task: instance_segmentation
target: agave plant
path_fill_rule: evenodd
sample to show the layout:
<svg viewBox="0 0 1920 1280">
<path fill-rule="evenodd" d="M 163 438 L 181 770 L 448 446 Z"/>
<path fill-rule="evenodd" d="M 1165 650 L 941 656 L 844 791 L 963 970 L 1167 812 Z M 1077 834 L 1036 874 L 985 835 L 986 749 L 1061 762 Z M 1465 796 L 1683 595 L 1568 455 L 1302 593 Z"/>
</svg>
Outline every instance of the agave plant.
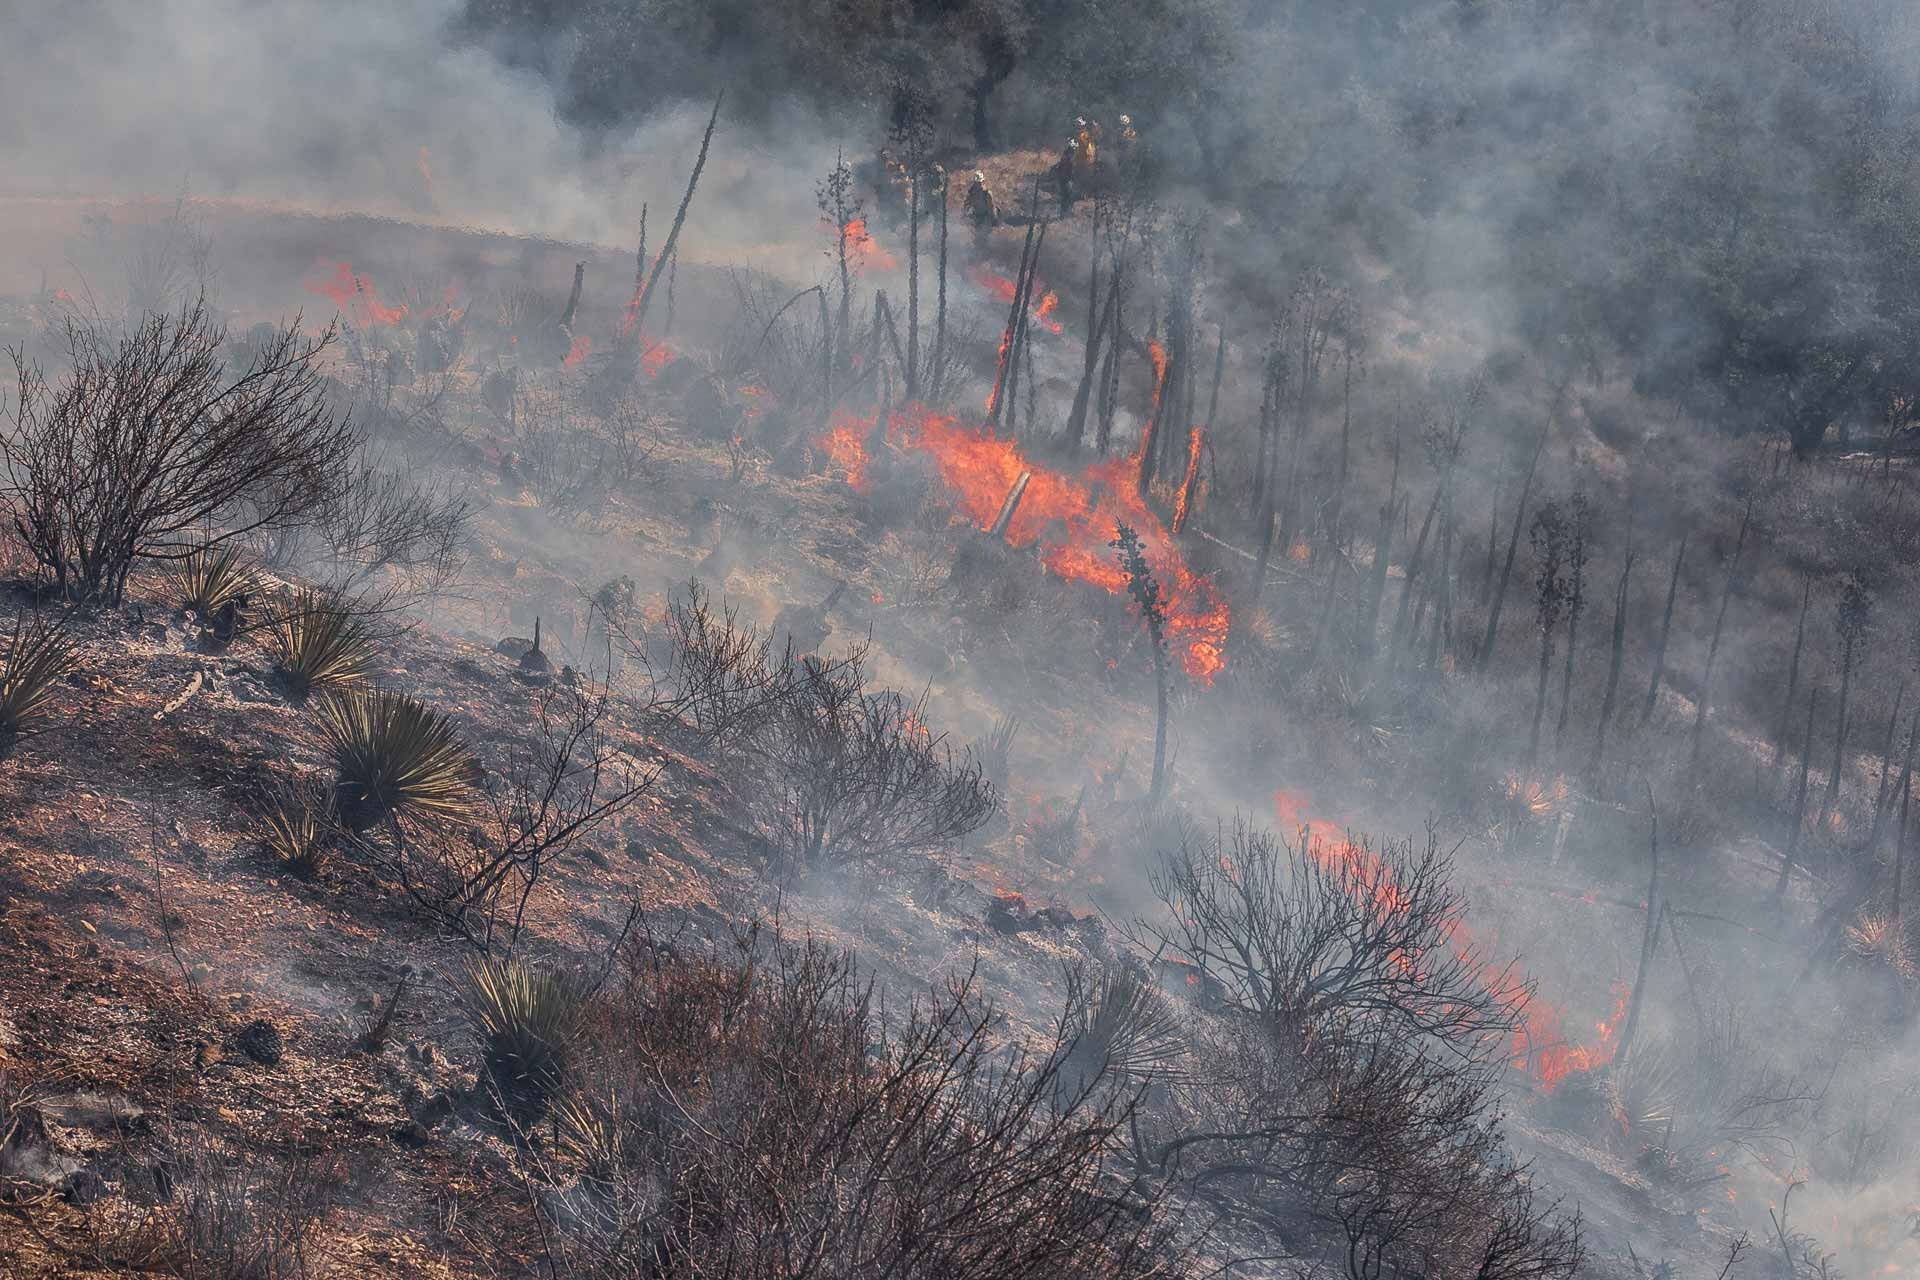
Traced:
<svg viewBox="0 0 1920 1280">
<path fill-rule="evenodd" d="M 1131 968 L 1115 965 L 1090 978 L 1084 969 L 1071 967 L 1065 972 L 1069 1009 L 1069 1029 L 1074 1039 L 1061 1080 L 1071 1089 L 1079 1089 L 1102 1074 L 1137 1083 L 1176 1076 L 1187 1042 L 1177 1014 L 1162 993 Z"/>
<path fill-rule="evenodd" d="M 199 545 L 174 564 L 172 577 L 182 608 L 211 621 L 231 604 L 237 608 L 254 589 L 254 575 L 237 546 L 229 543 Z"/>
<path fill-rule="evenodd" d="M 263 842 L 268 852 L 289 871 L 304 878 L 315 874 L 321 866 L 334 833 L 337 821 L 331 794 L 295 784 L 273 799 L 264 815 L 265 828 Z"/>
<path fill-rule="evenodd" d="M 348 601 L 332 593 L 303 588 L 288 611 L 274 619 L 270 633 L 272 647 L 280 667 L 296 696 L 303 697 L 314 689 L 335 690 L 363 683 L 369 675 L 375 651 L 375 638 Z"/>
<path fill-rule="evenodd" d="M 23 612 L 16 614 L 4 659 L 0 664 L 0 742 L 8 742 L 45 731 L 49 718 L 48 709 L 55 683 L 77 665 L 78 641 L 58 620 Z"/>
<path fill-rule="evenodd" d="M 461 986 L 462 1001 L 481 1050 L 485 1077 L 506 1114 L 522 1120 L 541 1116 L 565 1079 L 580 1028 L 584 1001 L 576 985 L 560 974 L 517 961 L 480 960 L 467 968 Z"/>
<path fill-rule="evenodd" d="M 340 817 L 353 830 L 364 830 L 385 816 L 457 820 L 470 814 L 474 804 L 473 790 L 483 774 L 478 760 L 461 740 L 451 720 L 415 698 L 388 690 L 356 691 L 323 702 L 318 718 L 338 776 L 336 792 Z"/>
</svg>

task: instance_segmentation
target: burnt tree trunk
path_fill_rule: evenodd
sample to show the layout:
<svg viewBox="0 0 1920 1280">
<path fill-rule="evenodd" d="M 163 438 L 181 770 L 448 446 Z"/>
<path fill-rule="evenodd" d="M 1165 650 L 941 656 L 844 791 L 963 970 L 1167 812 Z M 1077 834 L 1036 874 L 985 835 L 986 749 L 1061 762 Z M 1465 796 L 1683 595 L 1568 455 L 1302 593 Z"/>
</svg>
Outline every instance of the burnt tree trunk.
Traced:
<svg viewBox="0 0 1920 1280">
<path fill-rule="evenodd" d="M 1877 849 L 1884 824 L 1884 816 L 1892 791 L 1894 768 L 1891 758 L 1891 751 L 1896 739 L 1897 721 L 1904 698 L 1905 680 L 1903 679 L 1897 689 L 1895 701 L 1888 717 L 1887 727 L 1880 750 L 1881 764 L 1881 779 L 1877 790 L 1867 849 L 1870 855 Z"/>
<path fill-rule="evenodd" d="M 1738 583 L 1738 568 L 1749 526 L 1752 502 L 1749 498 L 1736 539 L 1736 544 L 1728 563 L 1727 574 L 1696 699 L 1696 714 L 1692 732 L 1689 765 L 1689 771 L 1697 771 L 1703 738 L 1705 721 L 1710 704 L 1711 683 L 1728 610 Z"/>
<path fill-rule="evenodd" d="M 1615 1058 L 1616 1063 L 1623 1064 L 1628 1060 L 1634 1040 L 1647 982 L 1650 976 L 1659 920 L 1659 858 L 1657 832 L 1657 814 L 1650 786 L 1647 795 L 1650 825 L 1650 876 L 1645 925 L 1636 975 Z"/>
<path fill-rule="evenodd" d="M 1609 668 L 1593 749 L 1588 768 L 1589 773 L 1597 775 L 1602 763 L 1607 733 L 1613 718 L 1623 665 L 1630 581 L 1636 558 L 1635 550 L 1629 545 L 1625 552 L 1620 575 L 1616 585 Z"/>
<path fill-rule="evenodd" d="M 1916 738 L 1920 736 L 1920 713 L 1916 713 L 1910 723 L 1910 729 L 1901 776 L 1899 818 L 1890 913 L 1895 925 L 1900 922 L 1904 872 L 1910 831 L 1908 819 L 1912 772 L 1915 755 Z"/>
<path fill-rule="evenodd" d="M 1510 580 L 1532 487 L 1544 448 L 1552 429 L 1554 418 L 1550 415 L 1537 438 L 1525 476 L 1511 531 L 1503 566 L 1494 589 L 1487 627 L 1475 663 L 1477 669 L 1484 671 L 1490 659 L 1497 636 L 1507 587 Z"/>
<path fill-rule="evenodd" d="M 1816 827 L 1823 826 L 1837 797 L 1844 760 L 1844 755 L 1849 732 L 1849 705 L 1851 676 L 1855 655 L 1855 643 L 1849 638 L 1843 645 L 1842 674 L 1832 769 L 1823 793 L 1816 820 Z"/>
<path fill-rule="evenodd" d="M 1683 532 L 1675 557 L 1660 630 L 1654 648 L 1652 669 L 1647 693 L 1643 702 L 1640 719 L 1643 724 L 1650 718 L 1656 704 L 1659 688 L 1664 675 L 1665 663 L 1677 593 L 1689 535 Z"/>
<path fill-rule="evenodd" d="M 1813 580 L 1810 573 L 1803 584 L 1803 600 L 1796 631 L 1796 637 L 1789 668 L 1787 686 L 1774 739 L 1774 749 L 1771 769 L 1776 776 L 1783 761 L 1790 732 L 1793 702 L 1797 689 Z"/>
<path fill-rule="evenodd" d="M 1802 750 L 1802 760 L 1796 792 L 1792 825 L 1775 892 L 1776 900 L 1784 900 L 1802 833 L 1807 800 L 1813 734 L 1818 702 L 1817 686 L 1809 695 L 1807 718 Z"/>
</svg>

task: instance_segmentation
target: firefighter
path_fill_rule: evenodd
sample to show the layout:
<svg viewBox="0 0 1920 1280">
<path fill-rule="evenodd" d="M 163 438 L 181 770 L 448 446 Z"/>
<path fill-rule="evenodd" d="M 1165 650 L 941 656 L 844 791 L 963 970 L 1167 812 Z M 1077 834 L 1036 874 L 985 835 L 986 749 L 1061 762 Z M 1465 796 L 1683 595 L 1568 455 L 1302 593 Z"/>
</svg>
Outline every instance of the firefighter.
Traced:
<svg viewBox="0 0 1920 1280">
<path fill-rule="evenodd" d="M 1076 170 L 1079 166 L 1077 139 L 1069 138 L 1059 160 L 1050 171 L 1058 194 L 1060 215 L 1064 217 L 1071 213 L 1075 197 L 1074 179 Z"/>
<path fill-rule="evenodd" d="M 1123 173 L 1129 170 L 1137 155 L 1139 138 L 1131 117 L 1124 114 L 1119 117 L 1120 131 L 1116 142 L 1119 164 Z"/>
<path fill-rule="evenodd" d="M 963 201 L 963 211 L 973 228 L 976 247 L 984 249 L 992 229 L 1000 220 L 995 197 L 987 185 L 984 171 L 974 171 Z"/>
<path fill-rule="evenodd" d="M 1078 163 L 1083 175 L 1091 174 L 1097 166 L 1097 146 L 1101 131 L 1097 122 L 1090 122 L 1086 117 L 1078 117 L 1076 121 L 1075 141 L 1078 149 Z"/>
</svg>

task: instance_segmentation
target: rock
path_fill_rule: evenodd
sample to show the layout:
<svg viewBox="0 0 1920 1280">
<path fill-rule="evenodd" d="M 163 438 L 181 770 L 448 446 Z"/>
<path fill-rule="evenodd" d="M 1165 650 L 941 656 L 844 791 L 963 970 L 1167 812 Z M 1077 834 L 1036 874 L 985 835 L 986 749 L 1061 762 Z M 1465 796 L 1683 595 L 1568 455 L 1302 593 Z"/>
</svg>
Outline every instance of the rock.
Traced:
<svg viewBox="0 0 1920 1280">
<path fill-rule="evenodd" d="M 248 1058 L 261 1065 L 270 1067 L 278 1065 L 282 1059 L 284 1046 L 281 1034 L 273 1024 L 265 1019 L 254 1019 L 238 1033 L 235 1044 Z"/>
<path fill-rule="evenodd" d="M 515 660 L 524 659 L 534 648 L 533 639 L 525 637 L 504 637 L 493 646 L 496 652 Z"/>
</svg>

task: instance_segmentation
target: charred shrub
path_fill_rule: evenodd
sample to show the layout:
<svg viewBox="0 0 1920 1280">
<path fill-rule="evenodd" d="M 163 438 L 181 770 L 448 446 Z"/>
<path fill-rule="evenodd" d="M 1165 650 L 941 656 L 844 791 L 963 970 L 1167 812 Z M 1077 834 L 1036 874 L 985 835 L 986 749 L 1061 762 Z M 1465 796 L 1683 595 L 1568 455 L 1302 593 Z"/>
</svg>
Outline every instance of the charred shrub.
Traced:
<svg viewBox="0 0 1920 1280">
<path fill-rule="evenodd" d="M 283 1142 L 279 1153 L 226 1153 L 204 1138 L 187 1142 L 158 1164 L 160 1204 L 137 1224 L 103 1239 L 101 1253 L 133 1269 L 194 1280 L 299 1280 L 323 1273 L 313 1250 L 316 1237 L 345 1183 L 343 1167 L 335 1157 Z"/>
<path fill-rule="evenodd" d="M 944 847 L 984 825 L 995 809 L 995 792 L 968 750 L 957 756 L 925 723 L 925 704 L 891 691 L 868 691 L 859 654 L 833 664 L 812 658 L 787 664 L 779 675 L 778 694 L 759 723 L 734 746 L 733 758 L 748 780 L 743 797 L 784 870 L 795 872 Z"/>
<path fill-rule="evenodd" d="M 181 608 L 217 628 L 228 638 L 232 636 L 239 609 L 245 606 L 254 589 L 254 575 L 240 548 L 232 545 L 203 544 L 194 548 L 173 565 L 173 586 Z"/>
<path fill-rule="evenodd" d="M 357 443 L 346 422 L 327 407 L 319 358 L 334 338 L 332 329 L 309 341 L 290 325 L 254 351 L 244 372 L 230 376 L 221 358 L 225 332 L 200 300 L 173 314 L 151 314 L 115 341 L 97 329 L 71 323 L 66 333 L 70 370 L 55 390 L 19 349 L 13 352 L 17 388 L 10 432 L 0 433 L 0 507 L 39 567 L 63 596 L 119 603 L 136 561 L 181 559 L 201 544 L 197 531 L 220 526 L 219 542 L 308 523 L 349 481 L 343 464 Z"/>
<path fill-rule="evenodd" d="M 320 871 L 339 826 L 331 791 L 292 782 L 270 798 L 262 816 L 263 830 L 262 843 L 269 856 L 288 871 L 302 878 L 310 878 Z"/>
<path fill-rule="evenodd" d="M 528 1148 L 526 1171 L 542 1190 L 561 1268 L 578 1276 L 810 1274 L 994 1279 L 1183 1276 L 1157 1197 L 1131 1194 L 1109 1165 L 1112 1142 L 1128 1116 L 1128 1097 L 1097 1082 L 1069 1089 L 1060 1078 L 1063 1041 L 1023 1054 L 997 1046 L 972 976 L 958 978 L 896 1017 L 884 1018 L 849 958 L 812 943 L 764 942 L 748 934 L 733 949 L 689 956 L 636 947 L 625 981 L 593 1011 L 600 1051 L 577 1092 L 555 1110 L 560 1140 L 547 1158 Z"/>
<path fill-rule="evenodd" d="M 1450 882 L 1450 864 L 1434 843 L 1289 842 L 1240 822 L 1208 835 L 1190 832 L 1153 877 L 1166 914 L 1141 925 L 1142 940 L 1186 970 L 1211 1005 L 1197 1026 L 1193 1070 L 1165 1105 L 1154 1109 L 1139 1126 L 1141 1162 L 1231 1208 L 1232 1214 L 1316 1241 L 1316 1247 L 1345 1258 L 1353 1276 L 1405 1272 L 1570 1278 L 1582 1259 L 1578 1222 L 1534 1201 L 1531 1183 L 1507 1152 L 1500 1128 L 1499 1080 L 1526 987 L 1468 950 L 1457 927 L 1462 905 Z"/>
</svg>

